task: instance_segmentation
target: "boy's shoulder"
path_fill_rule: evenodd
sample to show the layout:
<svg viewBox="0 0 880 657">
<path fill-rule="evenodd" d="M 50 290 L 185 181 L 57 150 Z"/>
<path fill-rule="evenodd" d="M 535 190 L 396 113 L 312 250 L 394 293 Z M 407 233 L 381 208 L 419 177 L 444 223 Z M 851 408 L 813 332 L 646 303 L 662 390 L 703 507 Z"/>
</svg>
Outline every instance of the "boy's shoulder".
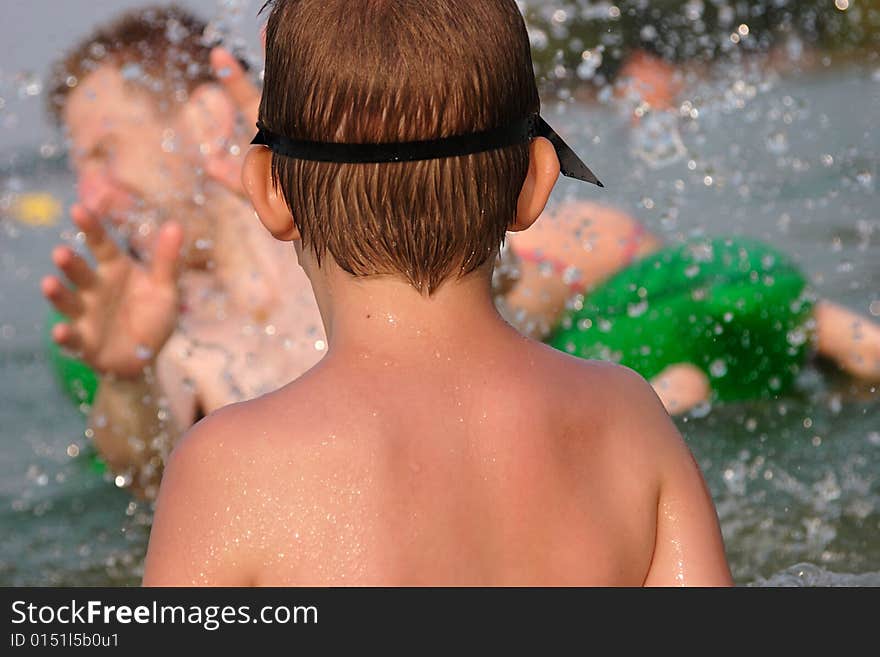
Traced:
<svg viewBox="0 0 880 657">
<path fill-rule="evenodd" d="M 272 447 L 272 437 L 276 435 L 278 426 L 297 427 L 299 416 L 297 406 L 302 395 L 285 395 L 286 405 L 282 405 L 277 398 L 278 390 L 253 399 L 227 405 L 215 410 L 195 424 L 184 434 L 172 452 L 172 458 L 191 460 L 211 459 L 235 469 L 241 469 L 263 452 L 270 451 Z M 304 407 L 306 399 L 301 399 Z"/>
<path fill-rule="evenodd" d="M 208 496 L 222 495 L 227 491 L 219 490 L 229 486 L 232 493 L 241 483 L 240 474 L 245 472 L 249 463 L 253 462 L 254 452 L 253 447 L 259 443 L 253 439 L 260 431 L 254 402 L 249 401 L 229 405 L 214 411 L 197 422 L 183 435 L 174 447 L 165 468 L 160 495 L 172 482 L 176 485 L 184 482 L 189 492 L 204 490 Z"/>
<path fill-rule="evenodd" d="M 591 447 L 602 447 L 603 452 L 617 459 L 625 460 L 646 473 L 652 472 L 658 475 L 664 463 L 663 455 L 680 453 L 683 443 L 682 437 L 652 386 L 645 378 L 630 368 L 611 362 L 576 358 L 547 347 L 546 388 L 553 386 L 555 396 L 575 422 L 597 428 L 591 435 Z"/>
<path fill-rule="evenodd" d="M 619 412 L 631 415 L 636 408 L 651 411 L 655 401 L 662 406 L 649 382 L 632 369 L 619 364 L 607 361 L 584 359 L 568 355 L 541 343 L 539 347 L 543 355 L 543 368 L 546 377 L 568 388 L 571 394 L 566 396 L 567 401 L 583 402 L 586 394 L 590 400 L 602 406 L 608 413 Z"/>
<path fill-rule="evenodd" d="M 251 482 L 265 481 L 267 470 L 276 470 L 282 463 L 296 458 L 298 446 L 311 444 L 311 439 L 319 433 L 316 429 L 316 420 L 333 414 L 332 404 L 322 383 L 317 389 L 303 380 L 310 378 L 308 373 L 301 378 L 277 390 L 249 400 L 230 404 L 213 411 L 190 428 L 177 443 L 171 455 L 163 481 L 171 470 L 185 471 L 188 478 L 190 471 L 197 471 L 206 488 L 230 487 L 234 490 Z"/>
<path fill-rule="evenodd" d="M 533 344 L 531 353 L 510 356 L 519 371 L 499 370 L 498 379 L 516 387 L 509 393 L 522 399 L 538 399 L 550 415 L 570 418 L 587 426 L 604 429 L 601 433 L 616 441 L 643 442 L 659 435 L 677 434 L 677 430 L 650 383 L 635 371 L 615 363 L 573 357 L 541 344 Z M 252 400 L 226 406 L 212 413 L 191 428 L 176 447 L 175 453 L 210 452 L 216 459 L 228 458 L 240 464 L 242 454 L 252 458 L 265 451 L 271 453 L 279 436 L 283 436 L 285 445 L 298 442 L 307 442 L 320 420 L 334 417 L 341 420 L 356 395 L 337 377 L 310 373 L 280 389 Z"/>
<path fill-rule="evenodd" d="M 646 475 L 659 469 L 662 453 L 680 450 L 682 438 L 649 382 L 630 368 L 608 362 L 575 358 L 538 343 L 517 356 L 511 354 L 511 371 L 503 367 L 492 384 L 504 388 L 498 393 L 516 401 L 510 407 L 514 416 L 536 414 L 549 420 L 540 426 L 556 426 L 560 435 L 583 445 L 585 454 L 600 452 L 610 458 L 627 461 L 633 469 Z M 363 390 L 347 390 L 346 382 L 333 375 L 307 375 L 281 389 L 252 400 L 226 406 L 212 413 L 191 428 L 173 451 L 171 467 L 194 469 L 222 473 L 225 482 L 264 478 L 267 467 L 279 465 L 282 460 L 297 460 L 300 452 L 309 450 L 337 424 L 350 421 L 345 410 L 357 407 Z"/>
</svg>

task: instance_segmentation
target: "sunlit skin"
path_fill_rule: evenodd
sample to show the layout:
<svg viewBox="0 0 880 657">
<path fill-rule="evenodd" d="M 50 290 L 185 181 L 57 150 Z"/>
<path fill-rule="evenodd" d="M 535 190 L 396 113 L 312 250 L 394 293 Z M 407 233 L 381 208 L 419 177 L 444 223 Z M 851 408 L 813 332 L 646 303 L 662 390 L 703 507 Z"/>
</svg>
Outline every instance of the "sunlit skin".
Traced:
<svg viewBox="0 0 880 657">
<path fill-rule="evenodd" d="M 574 358 L 523 337 L 497 314 L 490 289 L 491 263 L 460 281 L 448 281 L 429 299 L 394 277 L 353 278 L 328 259 L 318 268 L 314 255 L 298 246 L 299 261 L 312 284 L 328 335 L 329 355 L 303 377 L 268 396 L 225 408 L 193 427 L 174 452 L 162 483 L 145 568 L 145 585 L 375 585 L 462 584 L 727 585 L 730 580 L 717 519 L 700 472 L 657 396 L 640 376 L 616 365 Z M 257 146 L 249 153 L 242 180 L 265 227 L 279 239 L 300 242 L 289 211 L 269 180 L 270 153 Z M 551 143 L 541 138 L 532 141 L 530 166 L 511 230 L 525 230 L 539 217 L 560 172 Z"/>
<path fill-rule="evenodd" d="M 305 275 L 292 259 L 292 248 L 276 242 L 261 229 L 248 203 L 203 172 L 230 159 L 228 144 L 235 139 L 236 101 L 219 85 L 207 84 L 195 89 L 186 102 L 160 113 L 157 99 L 123 78 L 117 68 L 107 65 L 86 77 L 71 93 L 64 112 L 80 199 L 70 212 L 75 226 L 84 233 L 93 264 L 67 246 L 56 247 L 51 258 L 62 274 L 43 279 L 42 293 L 71 320 L 53 328 L 53 340 L 74 352 L 103 376 L 90 420 L 98 449 L 116 472 L 140 467 L 153 453 L 131 445 L 131 434 L 147 443 L 164 431 L 172 440 L 203 414 L 278 387 L 309 368 L 323 355 L 320 318 Z M 136 257 L 119 247 L 107 230 L 113 226 L 121 228 L 123 238 Z M 150 492 L 136 480 L 133 490 L 143 495 Z M 159 399 L 168 407 L 161 414 L 157 405 Z"/>
</svg>

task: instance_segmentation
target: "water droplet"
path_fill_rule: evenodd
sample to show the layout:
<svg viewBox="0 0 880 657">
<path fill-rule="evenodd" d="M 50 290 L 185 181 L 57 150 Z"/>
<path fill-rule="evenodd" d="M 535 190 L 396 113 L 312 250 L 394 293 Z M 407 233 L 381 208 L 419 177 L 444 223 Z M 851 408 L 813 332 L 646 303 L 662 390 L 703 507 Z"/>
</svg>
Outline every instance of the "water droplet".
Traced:
<svg viewBox="0 0 880 657">
<path fill-rule="evenodd" d="M 141 66 L 135 63 L 127 63 L 120 70 L 122 77 L 127 81 L 132 81 L 139 80 L 144 76 L 144 72 Z"/>
<path fill-rule="evenodd" d="M 530 42 L 533 49 L 538 50 L 542 50 L 546 48 L 549 42 L 549 37 L 545 31 L 538 29 L 532 29 L 529 34 Z"/>
<path fill-rule="evenodd" d="M 708 401 L 704 401 L 699 404 L 693 408 L 690 412 L 691 417 L 699 419 L 699 418 L 703 418 L 709 415 L 712 409 L 712 404 Z"/>
<path fill-rule="evenodd" d="M 642 315 L 648 310 L 649 306 L 648 301 L 642 301 L 636 304 L 628 304 L 627 309 L 627 315 L 632 318 L 640 317 Z"/>
<path fill-rule="evenodd" d="M 153 350 L 148 347 L 144 345 L 138 345 L 135 349 L 135 353 L 136 357 L 140 360 L 147 361 L 151 360 L 154 354 Z"/>
<path fill-rule="evenodd" d="M 779 155 L 786 153 L 788 151 L 789 145 L 786 133 L 781 131 L 776 131 L 768 136 L 765 141 L 767 150 L 772 154 Z"/>
<path fill-rule="evenodd" d="M 722 359 L 717 359 L 710 364 L 710 372 L 711 376 L 715 378 L 719 378 L 723 377 L 727 374 L 728 370 L 727 363 Z"/>
<path fill-rule="evenodd" d="M 787 340 L 790 345 L 796 347 L 803 345 L 807 341 L 808 337 L 806 333 L 803 329 L 798 328 L 788 332 L 787 336 Z"/>
<path fill-rule="evenodd" d="M 680 134 L 677 117 L 674 113 L 666 112 L 650 113 L 650 108 L 646 105 L 636 109 L 635 114 L 642 117 L 641 121 L 631 134 L 632 148 L 636 155 L 651 167 L 656 169 L 665 167 L 679 161 L 687 151 Z"/>
<path fill-rule="evenodd" d="M 19 80 L 19 96 L 23 98 L 37 96 L 42 92 L 43 86 L 41 81 L 38 76 L 32 73 L 24 73 Z"/>
<path fill-rule="evenodd" d="M 573 285 L 579 282 L 581 278 L 582 274 L 579 268 L 571 266 L 566 267 L 562 274 L 562 278 L 563 282 L 567 285 Z"/>
<path fill-rule="evenodd" d="M 843 405 L 840 394 L 835 394 L 830 398 L 829 403 L 829 408 L 833 414 L 838 415 L 842 410 Z"/>
<path fill-rule="evenodd" d="M 173 44 L 179 44 L 190 34 L 188 29 L 178 21 L 174 19 L 170 19 L 167 24 L 165 34 L 167 39 Z"/>
</svg>

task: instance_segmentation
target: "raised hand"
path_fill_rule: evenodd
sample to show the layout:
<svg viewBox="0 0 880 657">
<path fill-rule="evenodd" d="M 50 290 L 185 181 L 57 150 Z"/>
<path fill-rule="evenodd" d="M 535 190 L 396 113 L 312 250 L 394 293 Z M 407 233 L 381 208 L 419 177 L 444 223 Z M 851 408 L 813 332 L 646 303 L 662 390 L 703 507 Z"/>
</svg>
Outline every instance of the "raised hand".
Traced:
<svg viewBox="0 0 880 657">
<path fill-rule="evenodd" d="M 240 63 L 228 50 L 219 47 L 212 50 L 210 58 L 215 75 L 234 102 L 241 115 L 246 132 L 240 136 L 239 143 L 234 144 L 232 149 L 226 149 L 209 159 L 205 165 L 206 172 L 214 179 L 236 194 L 243 197 L 245 193 L 241 180 L 242 165 L 251 139 L 256 131 L 256 124 L 261 96 L 261 91 L 252 81 Z"/>
<path fill-rule="evenodd" d="M 70 210 L 74 223 L 85 235 L 87 245 L 97 262 L 94 269 L 68 246 L 59 246 L 52 252 L 53 261 L 73 287 L 69 287 L 56 276 L 45 276 L 41 286 L 43 294 L 57 310 L 67 316 L 69 322 L 56 324 L 52 331 L 52 338 L 57 344 L 74 352 L 91 367 L 103 374 L 112 374 L 124 378 L 136 378 L 150 365 L 175 329 L 179 300 L 177 277 L 183 231 L 179 224 L 169 221 L 162 226 L 152 250 L 150 266 L 145 267 L 120 250 L 96 217 L 77 204 Z"/>
</svg>

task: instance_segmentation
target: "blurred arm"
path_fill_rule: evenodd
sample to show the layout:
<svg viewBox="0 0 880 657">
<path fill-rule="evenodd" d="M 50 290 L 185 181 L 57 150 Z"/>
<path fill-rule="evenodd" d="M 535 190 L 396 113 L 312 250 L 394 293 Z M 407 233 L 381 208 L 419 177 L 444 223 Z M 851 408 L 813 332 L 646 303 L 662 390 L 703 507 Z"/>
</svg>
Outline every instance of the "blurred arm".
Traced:
<svg viewBox="0 0 880 657">
<path fill-rule="evenodd" d="M 173 446 L 195 419 L 196 397 L 182 385 L 183 375 L 169 364 L 163 363 L 161 376 L 150 375 L 151 367 L 135 379 L 124 379 L 111 376 L 102 376 L 89 418 L 89 424 L 96 447 L 112 472 L 128 477 L 132 493 L 143 499 L 155 498 L 167 456 Z"/>
</svg>

